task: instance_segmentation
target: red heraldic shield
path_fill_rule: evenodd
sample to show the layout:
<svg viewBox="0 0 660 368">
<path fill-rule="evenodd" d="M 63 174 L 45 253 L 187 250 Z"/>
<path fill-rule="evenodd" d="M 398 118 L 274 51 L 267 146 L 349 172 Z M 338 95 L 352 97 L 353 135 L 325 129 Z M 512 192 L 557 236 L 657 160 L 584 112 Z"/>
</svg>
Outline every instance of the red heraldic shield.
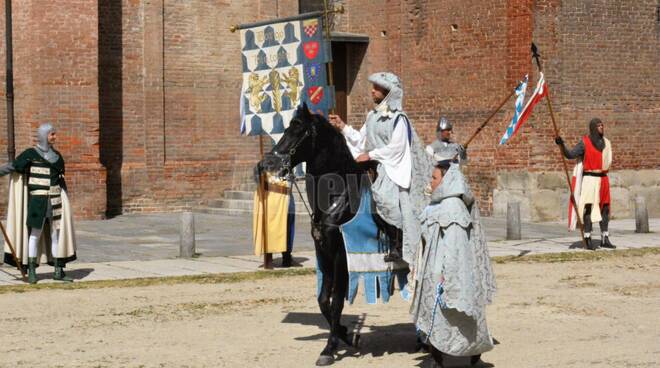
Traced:
<svg viewBox="0 0 660 368">
<path fill-rule="evenodd" d="M 311 41 L 303 45 L 305 54 L 309 60 L 313 60 L 318 54 L 319 50 L 319 42 L 315 41 Z"/>
<path fill-rule="evenodd" d="M 312 86 L 307 89 L 307 93 L 309 98 L 312 103 L 316 105 L 317 104 L 322 100 L 323 96 L 323 87 L 321 86 Z"/>
</svg>

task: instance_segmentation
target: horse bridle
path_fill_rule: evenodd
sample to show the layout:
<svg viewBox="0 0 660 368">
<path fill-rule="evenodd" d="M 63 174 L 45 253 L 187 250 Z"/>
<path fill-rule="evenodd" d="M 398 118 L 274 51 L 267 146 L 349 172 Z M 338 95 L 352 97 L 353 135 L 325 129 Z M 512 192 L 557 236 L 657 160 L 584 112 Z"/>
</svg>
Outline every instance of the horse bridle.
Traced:
<svg viewBox="0 0 660 368">
<path fill-rule="evenodd" d="M 282 168 L 286 170 L 288 173 L 286 178 L 293 183 L 298 193 L 300 198 L 303 203 L 310 218 L 312 227 L 312 237 L 320 241 L 320 225 L 316 223 L 314 216 L 303 196 L 299 188 L 295 178 L 295 175 L 291 166 L 292 157 L 295 155 L 297 149 L 302 145 L 306 138 L 311 135 L 312 141 L 312 149 L 313 151 L 316 145 L 317 131 L 313 123 L 311 125 L 311 129 L 305 131 L 302 137 L 289 149 L 287 153 L 280 153 L 274 150 L 271 153 L 282 162 Z M 304 124 L 301 120 L 296 120 L 302 124 Z"/>
<path fill-rule="evenodd" d="M 314 149 L 316 141 L 317 133 L 316 128 L 312 122 L 311 129 L 306 130 L 302 137 L 289 149 L 287 153 L 280 153 L 274 150 L 273 150 L 271 154 L 278 158 L 282 163 L 282 169 L 285 169 L 288 173 L 286 178 L 295 182 L 295 178 L 294 176 L 293 169 L 291 166 L 291 161 L 297 150 L 303 143 L 307 137 L 311 135 L 312 139 L 312 148 Z M 302 121 L 296 120 L 299 121 L 302 125 Z"/>
</svg>

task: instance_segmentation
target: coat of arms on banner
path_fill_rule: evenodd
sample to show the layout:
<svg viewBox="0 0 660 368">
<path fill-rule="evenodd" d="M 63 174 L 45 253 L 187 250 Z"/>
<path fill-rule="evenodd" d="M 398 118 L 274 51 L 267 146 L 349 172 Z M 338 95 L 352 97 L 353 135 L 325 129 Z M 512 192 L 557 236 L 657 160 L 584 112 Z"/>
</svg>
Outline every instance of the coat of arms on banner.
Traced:
<svg viewBox="0 0 660 368">
<path fill-rule="evenodd" d="M 322 93 L 326 87 L 325 64 L 329 59 L 329 52 L 326 48 L 320 29 L 322 22 L 320 18 L 287 21 L 241 29 L 242 72 L 243 72 L 240 109 L 241 109 L 241 135 L 254 135 L 267 134 L 277 141 L 288 125 L 297 106 L 303 102 L 312 103 L 319 111 L 327 111 L 329 104 L 328 93 Z"/>
</svg>

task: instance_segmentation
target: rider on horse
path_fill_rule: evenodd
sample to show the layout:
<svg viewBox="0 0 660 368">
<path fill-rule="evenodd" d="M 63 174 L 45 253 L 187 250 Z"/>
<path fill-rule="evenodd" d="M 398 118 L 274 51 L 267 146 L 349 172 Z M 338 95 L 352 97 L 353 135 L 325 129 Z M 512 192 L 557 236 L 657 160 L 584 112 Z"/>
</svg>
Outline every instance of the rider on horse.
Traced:
<svg viewBox="0 0 660 368">
<path fill-rule="evenodd" d="M 400 79 L 392 73 L 382 72 L 370 75 L 369 81 L 373 83 L 371 94 L 376 107 L 368 113 L 365 123 L 359 131 L 344 123 L 338 115 L 329 115 L 331 124 L 342 133 L 351 152 L 357 162 L 377 161 L 377 176 L 371 187 L 377 213 L 384 222 L 386 232 L 390 241 L 390 253 L 384 258 L 387 262 L 403 260 L 412 265 L 417 245 L 420 240 L 420 226 L 417 218 L 425 204 L 424 190 L 431 172 L 431 164 L 410 121 L 402 108 L 403 91 Z"/>
</svg>

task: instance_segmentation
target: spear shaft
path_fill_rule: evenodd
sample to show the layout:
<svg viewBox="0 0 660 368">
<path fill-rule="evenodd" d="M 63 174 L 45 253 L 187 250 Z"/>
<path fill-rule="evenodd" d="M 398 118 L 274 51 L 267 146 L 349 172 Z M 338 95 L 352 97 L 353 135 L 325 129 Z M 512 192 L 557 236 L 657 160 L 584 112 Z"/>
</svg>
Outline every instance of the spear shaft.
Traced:
<svg viewBox="0 0 660 368">
<path fill-rule="evenodd" d="M 583 246 L 586 250 L 587 244 L 584 235 L 584 230 L 581 218 L 580 219 L 577 205 L 573 189 L 568 171 L 568 166 L 561 146 L 558 146 L 562 160 L 564 170 L 568 187 L 570 192 L 570 199 L 574 209 L 578 226 L 580 230 Z M 555 140 L 559 135 L 559 131 L 552 107 L 549 89 L 547 89 L 546 100 L 554 130 L 554 134 Z M 535 44 L 533 42 L 531 48 L 533 58 L 534 58 L 539 71 L 539 73 L 543 71 L 538 50 Z"/>
</svg>

